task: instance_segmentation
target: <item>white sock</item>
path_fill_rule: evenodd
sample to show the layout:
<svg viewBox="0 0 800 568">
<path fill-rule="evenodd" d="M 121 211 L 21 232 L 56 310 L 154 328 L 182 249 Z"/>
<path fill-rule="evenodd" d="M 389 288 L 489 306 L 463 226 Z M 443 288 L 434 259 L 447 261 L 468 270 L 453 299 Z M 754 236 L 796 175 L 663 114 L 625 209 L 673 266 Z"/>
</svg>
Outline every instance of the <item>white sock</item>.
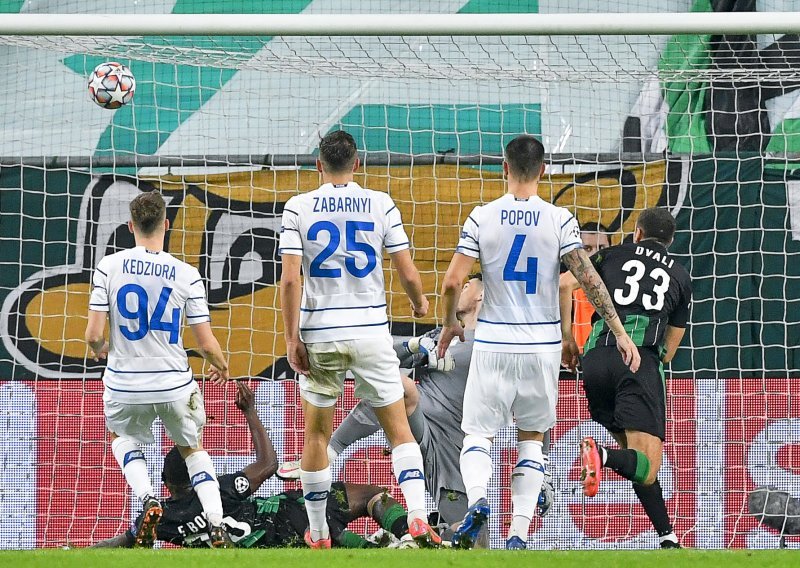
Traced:
<svg viewBox="0 0 800 568">
<path fill-rule="evenodd" d="M 185 460 L 188 472 L 193 488 L 199 499 L 207 519 L 212 526 L 218 526 L 222 524 L 223 518 L 223 510 L 218 482 L 212 460 L 206 451 L 202 450 L 191 453 Z"/>
<path fill-rule="evenodd" d="M 485 438 L 473 435 L 466 435 L 460 457 L 460 468 L 464 484 L 467 491 L 468 502 L 470 506 L 480 499 L 487 497 L 487 486 L 492 474 L 492 463 L 490 454 L 491 442 Z"/>
<path fill-rule="evenodd" d="M 544 465 L 542 461 L 542 442 L 529 440 L 518 442 L 518 461 L 512 473 L 511 486 L 513 519 L 509 529 L 508 538 L 516 535 L 527 542 L 529 526 L 534 513 L 544 478 Z"/>
<path fill-rule="evenodd" d="M 124 477 L 136 496 L 143 502 L 148 498 L 155 495 L 154 490 L 149 475 L 146 462 L 143 453 L 135 442 L 129 439 L 121 437 L 117 437 L 111 442 L 112 452 L 123 472 Z"/>
<path fill-rule="evenodd" d="M 331 486 L 331 479 L 330 466 L 318 471 L 305 471 L 301 469 L 300 476 L 305 503 L 305 508 L 308 516 L 311 539 L 316 542 L 321 539 L 329 539 L 329 533 L 326 514 L 327 501 Z"/>
<path fill-rule="evenodd" d="M 420 448 L 416 441 L 397 445 L 392 451 L 392 463 L 393 471 L 405 499 L 407 506 L 409 523 L 418 518 L 427 521 L 425 499 L 425 479 L 423 471 L 424 465 Z"/>
</svg>

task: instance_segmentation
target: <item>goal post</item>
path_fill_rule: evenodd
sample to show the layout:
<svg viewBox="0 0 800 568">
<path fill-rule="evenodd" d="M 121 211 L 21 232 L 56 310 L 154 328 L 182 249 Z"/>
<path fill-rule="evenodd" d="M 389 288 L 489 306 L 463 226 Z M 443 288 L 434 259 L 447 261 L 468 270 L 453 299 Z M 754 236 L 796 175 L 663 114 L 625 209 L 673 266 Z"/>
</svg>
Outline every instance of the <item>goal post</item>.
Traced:
<svg viewBox="0 0 800 568">
<path fill-rule="evenodd" d="M 800 11 L 758 13 L 488 14 L 2 14 L 0 26 L 0 252 L 0 419 L 10 424 L 0 435 L 0 460 L 20 475 L 0 482 L 0 549 L 90 544 L 125 529 L 137 510 L 107 445 L 102 416 L 102 365 L 87 360 L 83 338 L 91 272 L 103 255 L 131 245 L 126 204 L 140 192 L 159 188 L 169 205 L 168 251 L 198 268 L 206 282 L 214 331 L 231 357 L 232 375 L 253 381 L 259 410 L 281 459 L 297 458 L 303 441 L 299 396 L 285 357 L 277 290 L 281 267 L 277 244 L 283 206 L 290 197 L 318 186 L 315 152 L 321 136 L 340 127 L 354 134 L 363 162 L 357 182 L 390 194 L 399 207 L 428 295 L 436 296 L 463 222 L 473 207 L 503 194 L 502 149 L 516 134 L 533 133 L 545 143 L 549 168 L 540 186 L 541 197 L 566 208 L 613 246 L 631 235 L 643 208 L 669 207 L 679 227 L 671 252 L 691 270 L 695 291 L 691 323 L 679 355 L 667 370 L 668 432 L 661 482 L 677 531 L 686 545 L 705 548 L 777 546 L 782 534 L 748 511 L 748 494 L 763 485 L 800 495 L 796 441 L 800 426 L 800 353 L 800 264 L 791 261 L 800 247 Z M 530 543 L 537 548 L 650 548 L 657 540 L 628 483 L 611 477 L 596 500 L 580 498 L 576 442 L 584 435 L 609 436 L 590 421 L 578 379 L 563 375 L 551 463 L 557 492 L 553 511 L 532 525 Z M 210 421 L 203 440 L 222 473 L 234 472 L 252 461 L 249 433 L 229 391 L 203 384 Z M 85 82 L 97 63 L 116 59 L 130 68 L 138 83 L 133 102 L 111 113 L 89 102 Z M 393 485 L 383 437 L 373 435 L 340 457 L 333 470 L 351 481 Z M 499 546 L 511 515 L 508 482 L 516 448 L 510 429 L 497 436 L 494 451 L 492 543 Z M 420 322 L 412 321 L 398 280 L 387 270 L 391 329 L 396 336 L 420 333 L 440 323 L 437 310 Z M 145 451 L 154 481 L 169 444 L 156 424 L 156 443 Z M 189 336 L 185 340 L 194 372 L 202 375 L 202 363 Z M 259 495 L 294 487 L 273 479 Z M 340 410 L 355 403 L 349 386 Z"/>
</svg>

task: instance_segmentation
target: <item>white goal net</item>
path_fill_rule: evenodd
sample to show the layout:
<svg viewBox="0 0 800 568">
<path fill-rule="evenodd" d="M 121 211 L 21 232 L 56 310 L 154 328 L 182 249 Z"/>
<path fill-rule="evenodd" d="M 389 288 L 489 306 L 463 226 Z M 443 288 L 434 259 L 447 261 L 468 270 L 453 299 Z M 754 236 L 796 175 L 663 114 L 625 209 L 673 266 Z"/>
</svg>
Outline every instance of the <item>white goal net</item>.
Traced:
<svg viewBox="0 0 800 568">
<path fill-rule="evenodd" d="M 572 210 L 583 227 L 615 245 L 631 234 L 640 210 L 657 205 L 670 208 L 679 223 L 673 250 L 694 276 L 695 296 L 690 331 L 667 376 L 668 430 L 661 481 L 670 514 L 684 545 L 709 548 L 778 546 L 781 531 L 748 510 L 748 494 L 767 485 L 800 497 L 800 403 L 800 268 L 790 260 L 800 247 L 800 44 L 793 21 L 784 30 L 772 20 L 769 33 L 630 34 L 396 35 L 137 35 L 104 29 L 96 35 L 0 35 L 0 425 L 0 549 L 87 545 L 125 530 L 137 510 L 106 442 L 102 412 L 102 365 L 86 360 L 84 337 L 91 269 L 104 254 L 129 246 L 127 202 L 139 192 L 159 188 L 168 202 L 168 251 L 198 267 L 207 284 L 214 330 L 231 359 L 232 375 L 252 380 L 260 413 L 282 460 L 298 457 L 303 441 L 297 386 L 286 362 L 276 284 L 281 273 L 276 238 L 285 200 L 319 185 L 313 157 L 321 135 L 340 127 L 353 134 L 362 153 L 360 184 L 390 193 L 400 209 L 428 295 L 434 299 L 464 220 L 472 207 L 502 194 L 502 148 L 521 132 L 541 137 L 550 163 L 540 196 Z M 536 548 L 636 548 L 656 546 L 657 539 L 628 482 L 611 476 L 596 499 L 583 500 L 578 479 L 577 442 L 583 435 L 609 436 L 589 419 L 579 380 L 564 374 L 550 463 L 557 497 L 550 515 L 533 523 L 529 543 Z M 203 440 L 222 473 L 235 471 L 254 459 L 246 423 L 233 404 L 233 391 L 204 385 L 210 422 Z M 434 3 L 437 11 L 484 13 L 584 11 L 724 11 L 712 1 L 596 3 L 472 1 Z M 378 434 L 355 445 L 335 463 L 335 472 L 349 481 L 393 485 L 384 437 Z M 137 80 L 133 102 L 116 111 L 103 110 L 88 99 L 87 76 L 105 60 L 126 64 Z M 508 480 L 516 451 L 513 433 L 503 431 L 494 446 L 492 543 L 499 546 L 510 518 Z M 281 11 L 320 15 L 394 10 L 426 18 L 427 2 L 285 2 Z M 393 334 L 417 334 L 437 326 L 438 309 L 423 321 L 411 321 L 400 284 L 387 272 Z M 145 451 L 155 480 L 170 444 L 157 423 L 157 442 Z M 800 2 L 733 2 L 741 8 L 800 12 Z M 172 13 L 213 11 L 217 6 L 176 1 Z M 78 13 L 83 3 L 53 0 L 46 11 Z M 272 479 L 258 492 L 267 495 L 295 486 Z M 187 335 L 193 370 L 200 376 L 202 363 Z M 231 11 L 258 12 L 257 3 L 241 1 Z M 354 405 L 349 389 L 341 411 Z M 669 14 L 651 13 L 654 24 Z"/>
</svg>

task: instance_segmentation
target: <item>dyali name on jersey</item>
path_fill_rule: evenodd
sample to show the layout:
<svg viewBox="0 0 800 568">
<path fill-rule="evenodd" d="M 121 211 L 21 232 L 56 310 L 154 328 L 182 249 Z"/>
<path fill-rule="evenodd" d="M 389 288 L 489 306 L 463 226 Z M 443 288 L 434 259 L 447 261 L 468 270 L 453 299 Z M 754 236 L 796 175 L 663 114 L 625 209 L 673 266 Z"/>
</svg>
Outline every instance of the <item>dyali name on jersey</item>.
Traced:
<svg viewBox="0 0 800 568">
<path fill-rule="evenodd" d="M 313 212 L 340 212 L 367 213 L 371 213 L 371 201 L 369 198 L 343 197 L 314 197 Z"/>
<path fill-rule="evenodd" d="M 674 264 L 674 260 L 663 254 L 659 252 L 645 247 L 637 246 L 635 252 L 638 255 L 643 255 L 652 259 L 660 263 L 669 268 L 671 268 Z"/>
<path fill-rule="evenodd" d="M 123 261 L 123 273 L 137 275 L 160 277 L 175 281 L 175 266 L 171 265 L 133 259 L 128 259 Z"/>
</svg>

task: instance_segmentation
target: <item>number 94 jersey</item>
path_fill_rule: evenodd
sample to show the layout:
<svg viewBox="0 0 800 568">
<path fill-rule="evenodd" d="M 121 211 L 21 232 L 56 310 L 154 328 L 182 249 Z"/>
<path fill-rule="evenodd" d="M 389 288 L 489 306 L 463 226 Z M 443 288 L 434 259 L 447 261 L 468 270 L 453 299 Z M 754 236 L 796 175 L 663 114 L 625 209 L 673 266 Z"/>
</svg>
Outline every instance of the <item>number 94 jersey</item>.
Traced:
<svg viewBox="0 0 800 568">
<path fill-rule="evenodd" d="M 669 254 L 664 246 L 653 240 L 645 240 L 638 243 L 626 243 L 599 251 L 591 259 L 607 287 L 620 318 L 634 343 L 639 346 L 658 346 L 662 344 L 667 325 L 680 328 L 686 327 L 689 316 L 692 288 L 690 277 L 685 267 Z M 590 335 L 584 347 L 585 352 L 597 346 L 616 345 L 615 338 L 603 321 L 595 314 L 595 321 Z"/>
<path fill-rule="evenodd" d="M 105 390 L 104 399 L 126 404 L 149 404 L 175 401 L 188 396 L 195 386 L 191 369 L 182 342 L 182 323 L 185 317 L 189 325 L 211 321 L 204 285 L 197 269 L 165 252 L 148 251 L 142 245 L 101 258 L 93 275 L 93 285 L 89 307 L 91 311 L 108 312 L 110 349 L 104 377 Z"/>
</svg>

